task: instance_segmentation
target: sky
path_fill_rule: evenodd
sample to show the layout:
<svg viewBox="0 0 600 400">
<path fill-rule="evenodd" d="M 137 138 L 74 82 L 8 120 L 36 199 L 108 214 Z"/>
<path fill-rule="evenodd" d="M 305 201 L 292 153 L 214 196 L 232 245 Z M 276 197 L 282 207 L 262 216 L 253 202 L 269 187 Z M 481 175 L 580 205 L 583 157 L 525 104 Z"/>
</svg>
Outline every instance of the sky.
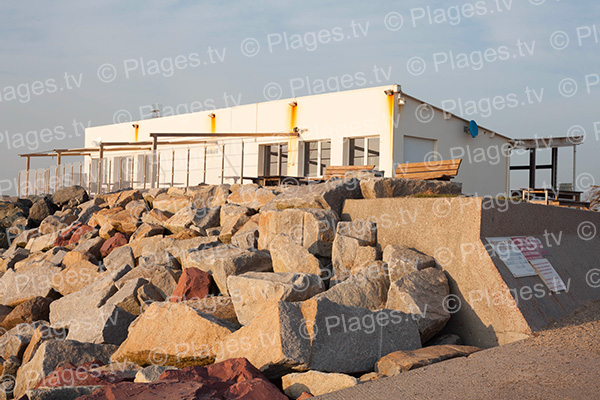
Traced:
<svg viewBox="0 0 600 400">
<path fill-rule="evenodd" d="M 160 104 L 163 116 L 318 93 L 398 83 L 405 92 L 513 138 L 586 135 L 577 152 L 577 188 L 584 190 L 599 182 L 600 116 L 597 112 L 600 96 L 600 24 L 597 20 L 600 4 L 589 0 L 498 0 L 458 1 L 407 0 L 391 2 L 337 1 L 229 1 L 225 2 L 134 0 L 90 2 L 62 1 L 0 2 L 0 194 L 14 194 L 17 172 L 25 168 L 25 160 L 19 154 L 52 149 L 83 146 L 85 127 L 149 118 L 154 104 Z M 559 182 L 571 182 L 571 148 L 559 151 Z M 513 172 L 513 187 L 526 184 L 526 172 Z M 53 165 L 51 158 L 32 159 L 33 168 Z M 521 155 L 513 157 L 514 165 L 526 162 Z M 369 77 L 342 82 L 342 76 Z M 549 179 L 549 174 L 539 173 L 541 182 Z M 549 160 L 549 154 L 539 154 L 540 161 Z"/>
</svg>

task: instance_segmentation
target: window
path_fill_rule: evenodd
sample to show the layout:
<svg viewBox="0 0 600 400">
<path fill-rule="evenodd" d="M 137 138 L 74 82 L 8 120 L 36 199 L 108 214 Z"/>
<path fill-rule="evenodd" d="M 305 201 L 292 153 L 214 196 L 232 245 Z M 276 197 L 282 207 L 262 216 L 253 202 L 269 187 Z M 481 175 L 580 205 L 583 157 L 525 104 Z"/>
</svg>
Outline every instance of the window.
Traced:
<svg viewBox="0 0 600 400">
<path fill-rule="evenodd" d="M 287 175 L 288 143 L 285 144 L 278 144 L 264 145 L 263 147 L 264 161 L 263 176 L 268 176 Z"/>
<path fill-rule="evenodd" d="M 349 154 L 348 161 L 349 165 L 375 165 L 375 169 L 379 167 L 380 142 L 378 137 L 369 137 L 367 138 L 353 138 L 349 140 Z"/>
<path fill-rule="evenodd" d="M 330 165 L 331 151 L 331 141 L 313 141 L 309 142 L 304 142 L 304 176 L 321 176 L 326 168 Z"/>
</svg>

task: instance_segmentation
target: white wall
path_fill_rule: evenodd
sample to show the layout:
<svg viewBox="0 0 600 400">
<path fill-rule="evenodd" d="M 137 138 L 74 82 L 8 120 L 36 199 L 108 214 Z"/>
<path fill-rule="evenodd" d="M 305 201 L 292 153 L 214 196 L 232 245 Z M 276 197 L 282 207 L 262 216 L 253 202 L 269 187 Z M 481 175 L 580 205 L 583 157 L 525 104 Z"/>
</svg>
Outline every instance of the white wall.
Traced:
<svg viewBox="0 0 600 400">
<path fill-rule="evenodd" d="M 188 132 L 245 133 L 290 132 L 295 126 L 300 129 L 300 140 L 285 138 L 244 138 L 244 176 L 258 176 L 261 172 L 259 144 L 282 142 L 289 144 L 288 175 L 303 176 L 303 141 L 331 139 L 331 165 L 347 165 L 347 139 L 353 137 L 380 136 L 380 169 L 385 171 L 386 176 L 393 176 L 397 165 L 403 162 L 403 135 L 437 140 L 436 147 L 443 159 L 464 158 L 457 180 L 463 183 L 465 193 L 499 194 L 505 191 L 507 158 L 494 156 L 488 148 L 505 144 L 508 140 L 499 136 L 492 137 L 483 129 L 475 140 L 462 131 L 467 122 L 455 117 L 446 120 L 438 109 L 433 109 L 433 118 L 428 123 L 419 122 L 415 114 L 421 102 L 404 94 L 406 104 L 401 107 L 397 104 L 398 94 L 389 97 L 383 92 L 387 89 L 399 89 L 394 85 L 297 98 L 295 113 L 289 103 L 294 99 L 287 99 L 228 108 L 90 128 L 86 129 L 85 147 L 94 147 L 93 142 L 98 137 L 104 142 L 115 141 L 135 141 L 135 130 L 132 124 L 139 124 L 138 142 L 150 140 L 150 133 Z M 241 141 L 225 139 L 207 148 L 207 183 L 221 183 L 221 143 L 225 143 L 225 177 L 240 175 Z M 191 146 L 190 185 L 196 185 L 204 180 L 204 145 Z M 175 184 L 185 183 L 187 166 L 187 146 L 179 146 L 175 154 L 176 163 Z M 160 181 L 165 185 L 170 184 L 172 150 L 161 145 L 161 170 Z M 211 112 L 215 114 L 213 128 L 210 116 Z M 224 178 L 224 182 L 231 183 L 233 179 Z"/>
<path fill-rule="evenodd" d="M 507 167 L 510 159 L 503 154 L 503 150 L 508 144 L 508 139 L 487 129 L 479 127 L 479 135 L 473 139 L 470 134 L 464 132 L 464 128 L 469 122 L 448 113 L 449 119 L 444 118 L 444 111 L 430 106 L 419 109 L 423 102 L 404 94 L 405 102 L 396 121 L 396 130 L 394 148 L 394 160 L 396 164 L 404 162 L 404 135 L 414 137 L 433 139 L 437 141 L 437 151 L 442 159 L 463 158 L 458 175 L 454 180 L 463 184 L 463 193 L 482 195 L 504 195 L 506 191 Z"/>
</svg>

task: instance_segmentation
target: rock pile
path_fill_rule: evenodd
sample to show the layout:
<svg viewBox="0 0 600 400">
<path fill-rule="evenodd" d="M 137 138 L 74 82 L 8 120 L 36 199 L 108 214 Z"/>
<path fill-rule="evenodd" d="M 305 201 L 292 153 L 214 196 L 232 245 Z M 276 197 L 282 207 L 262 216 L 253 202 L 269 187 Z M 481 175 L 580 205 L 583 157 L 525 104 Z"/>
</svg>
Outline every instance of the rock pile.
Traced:
<svg viewBox="0 0 600 400">
<path fill-rule="evenodd" d="M 377 215 L 371 221 L 341 221 L 340 215 L 344 200 L 423 194 L 460 194 L 460 183 L 428 182 L 366 176 L 299 187 L 260 187 L 256 185 L 204 185 L 182 189 L 125 190 L 90 198 L 82 187 L 65 188 L 50 196 L 0 201 L 0 223 L 6 233 L 0 239 L 0 324 L 2 336 L 0 360 L 4 398 L 29 399 L 155 399 L 171 398 L 286 399 L 281 391 L 294 398 L 325 393 L 408 368 L 406 358 L 415 365 L 466 354 L 476 349 L 455 347 L 420 352 L 423 344 L 438 335 L 450 317 L 443 300 L 449 294 L 448 279 L 430 256 L 394 244 L 382 249 L 377 240 Z"/>
</svg>

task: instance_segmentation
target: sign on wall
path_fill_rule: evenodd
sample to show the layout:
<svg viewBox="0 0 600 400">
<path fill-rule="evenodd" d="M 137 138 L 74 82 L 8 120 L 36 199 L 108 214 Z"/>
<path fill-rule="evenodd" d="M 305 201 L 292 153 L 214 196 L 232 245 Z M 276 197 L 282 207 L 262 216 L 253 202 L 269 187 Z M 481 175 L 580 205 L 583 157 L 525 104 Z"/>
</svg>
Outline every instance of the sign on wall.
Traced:
<svg viewBox="0 0 600 400">
<path fill-rule="evenodd" d="M 536 271 L 528 261 L 510 237 L 494 237 L 490 238 L 485 238 L 492 247 L 494 251 L 509 269 L 513 276 L 517 278 L 537 275 Z"/>
</svg>

